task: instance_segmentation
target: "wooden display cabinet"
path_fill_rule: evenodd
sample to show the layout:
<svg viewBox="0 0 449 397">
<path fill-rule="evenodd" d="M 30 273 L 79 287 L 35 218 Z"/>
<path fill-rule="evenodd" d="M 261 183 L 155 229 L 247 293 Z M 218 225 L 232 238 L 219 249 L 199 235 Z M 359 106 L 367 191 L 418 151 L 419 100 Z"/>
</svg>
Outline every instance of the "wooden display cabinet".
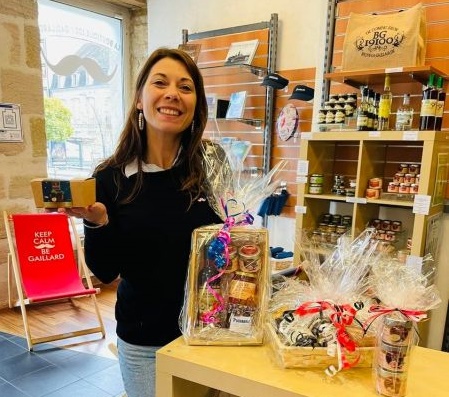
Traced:
<svg viewBox="0 0 449 397">
<path fill-rule="evenodd" d="M 383 218 L 388 214 L 396 218 L 402 218 L 405 234 L 412 239 L 410 255 L 423 256 L 426 252 L 427 217 L 443 212 L 443 196 L 447 176 L 449 144 L 449 133 L 430 131 L 404 131 L 343 132 L 311 132 L 309 139 L 302 141 L 300 149 L 300 161 L 308 162 L 308 174 L 323 174 L 323 194 L 308 194 L 308 183 L 299 183 L 298 188 L 297 234 L 300 230 L 317 228 L 322 214 L 331 212 L 352 216 L 351 235 L 355 237 L 364 230 L 372 219 Z M 401 163 L 420 165 L 419 191 L 417 197 L 411 194 L 392 198 L 386 194 L 387 187 Z M 356 179 L 356 190 L 354 198 L 332 194 L 332 188 L 334 175 L 343 175 L 348 179 Z M 377 199 L 368 199 L 365 194 L 370 178 L 379 177 L 383 180 L 382 195 Z M 426 196 L 431 196 L 427 214 L 416 208 L 417 200 L 421 198 L 425 200 Z"/>
</svg>

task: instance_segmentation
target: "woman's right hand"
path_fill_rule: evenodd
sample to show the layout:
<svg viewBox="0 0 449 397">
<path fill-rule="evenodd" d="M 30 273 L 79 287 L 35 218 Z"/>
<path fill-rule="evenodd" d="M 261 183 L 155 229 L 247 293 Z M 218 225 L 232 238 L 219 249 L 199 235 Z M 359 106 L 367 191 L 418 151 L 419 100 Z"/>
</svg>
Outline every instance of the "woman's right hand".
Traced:
<svg viewBox="0 0 449 397">
<path fill-rule="evenodd" d="M 91 223 L 99 225 L 106 225 L 109 221 L 107 212 L 106 208 L 104 204 L 100 202 L 96 202 L 90 206 L 84 207 L 58 208 L 58 212 L 64 212 L 71 216 L 83 219 Z"/>
</svg>

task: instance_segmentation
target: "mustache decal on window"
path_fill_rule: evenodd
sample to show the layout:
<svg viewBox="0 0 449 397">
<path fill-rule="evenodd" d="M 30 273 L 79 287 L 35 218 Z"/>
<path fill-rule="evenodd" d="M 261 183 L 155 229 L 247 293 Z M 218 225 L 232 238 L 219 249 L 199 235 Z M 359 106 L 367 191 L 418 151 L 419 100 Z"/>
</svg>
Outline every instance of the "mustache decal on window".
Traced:
<svg viewBox="0 0 449 397">
<path fill-rule="evenodd" d="M 106 83 L 110 81 L 116 73 L 117 69 L 117 64 L 111 74 L 109 75 L 106 74 L 101 67 L 95 60 L 91 58 L 81 57 L 77 55 L 69 55 L 63 58 L 56 64 L 51 64 L 46 57 L 44 52 L 42 51 L 44 59 L 48 66 L 55 74 L 65 76 L 71 75 L 74 72 L 81 67 L 84 67 L 88 74 L 96 81 Z"/>
</svg>

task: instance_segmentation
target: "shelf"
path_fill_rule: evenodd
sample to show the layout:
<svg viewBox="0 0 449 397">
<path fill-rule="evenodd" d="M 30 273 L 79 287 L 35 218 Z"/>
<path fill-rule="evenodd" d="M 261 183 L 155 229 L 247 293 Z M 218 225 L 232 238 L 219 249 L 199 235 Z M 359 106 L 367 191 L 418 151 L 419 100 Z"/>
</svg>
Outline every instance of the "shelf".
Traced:
<svg viewBox="0 0 449 397">
<path fill-rule="evenodd" d="M 388 131 L 369 131 L 343 130 L 345 131 L 336 130 L 334 131 L 319 131 L 304 133 L 301 134 L 301 138 L 305 140 L 322 141 L 360 141 L 367 140 L 374 141 L 372 140 L 389 141 L 427 141 L 432 140 L 444 141 L 449 140 L 449 133 L 440 131 L 420 131 L 416 130 L 404 131 L 398 131 L 394 130 Z"/>
<path fill-rule="evenodd" d="M 217 118 L 213 119 L 209 118 L 208 121 L 213 122 L 221 123 L 224 122 L 237 122 L 249 125 L 254 127 L 259 130 L 261 129 L 263 124 L 263 120 L 259 119 L 236 118 Z"/>
<path fill-rule="evenodd" d="M 250 65 L 244 64 L 231 65 L 227 65 L 219 64 L 221 65 L 203 66 L 199 65 L 202 73 L 203 77 L 219 76 L 224 75 L 236 74 L 240 74 L 244 72 L 250 73 L 256 76 L 261 80 L 269 73 L 267 68 Z"/>
<path fill-rule="evenodd" d="M 325 79 L 349 85 L 358 89 L 362 86 L 369 85 L 367 86 L 384 85 L 385 74 L 389 73 L 391 84 L 418 82 L 423 85 L 427 84 L 430 73 L 434 73 L 447 79 L 449 76 L 434 67 L 427 65 L 423 66 L 409 67 L 404 67 L 381 69 L 350 71 L 344 71 L 331 73 L 327 73 L 324 75 Z"/>
</svg>

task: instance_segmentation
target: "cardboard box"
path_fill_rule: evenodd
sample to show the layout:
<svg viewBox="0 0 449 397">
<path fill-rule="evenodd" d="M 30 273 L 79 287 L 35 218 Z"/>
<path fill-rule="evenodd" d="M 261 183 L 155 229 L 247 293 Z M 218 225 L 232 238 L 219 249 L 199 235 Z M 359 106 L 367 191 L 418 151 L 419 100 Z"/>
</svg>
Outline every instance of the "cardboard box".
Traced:
<svg viewBox="0 0 449 397">
<path fill-rule="evenodd" d="M 263 327 L 267 310 L 269 297 L 271 293 L 271 270 L 269 262 L 269 254 L 268 233 L 267 229 L 248 226 L 232 227 L 230 231 L 231 242 L 228 246 L 229 262 L 225 261 L 225 267 L 218 271 L 219 277 L 212 276 L 208 279 L 218 287 L 211 293 L 204 285 L 202 276 L 206 266 L 211 266 L 211 262 L 206 253 L 211 243 L 217 241 L 217 237 L 223 225 L 215 225 L 198 228 L 193 231 L 188 275 L 187 279 L 185 301 L 182 314 L 182 332 L 187 345 L 257 345 L 263 343 L 264 331 Z M 241 291 L 243 299 L 235 299 Z M 217 260 L 211 261 L 214 265 Z"/>
<path fill-rule="evenodd" d="M 36 178 L 31 181 L 31 185 L 33 193 L 35 204 L 37 208 L 54 208 L 63 207 L 67 208 L 72 207 L 86 207 L 96 202 L 96 191 L 95 178 L 79 179 L 65 180 L 42 178 Z"/>
</svg>

